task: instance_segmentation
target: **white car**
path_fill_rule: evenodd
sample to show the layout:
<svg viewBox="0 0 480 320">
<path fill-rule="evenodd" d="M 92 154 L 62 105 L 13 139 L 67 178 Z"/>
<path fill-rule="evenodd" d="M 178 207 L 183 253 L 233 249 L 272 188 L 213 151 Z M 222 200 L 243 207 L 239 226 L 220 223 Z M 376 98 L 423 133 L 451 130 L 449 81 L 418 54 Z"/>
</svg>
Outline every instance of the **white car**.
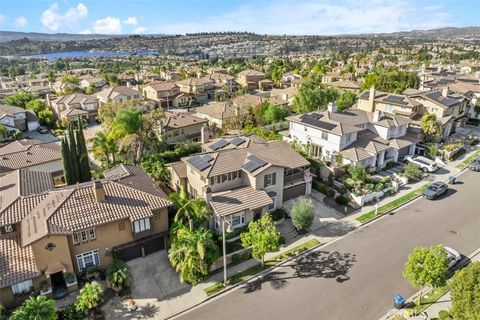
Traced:
<svg viewBox="0 0 480 320">
<path fill-rule="evenodd" d="M 436 162 L 422 156 L 405 156 L 404 162 L 412 163 L 418 166 L 425 172 L 434 172 L 439 169 L 439 168 Z"/>
<path fill-rule="evenodd" d="M 444 247 L 447 253 L 448 264 L 448 268 L 451 268 L 461 260 L 461 255 L 455 250 L 449 247 L 445 246 Z"/>
</svg>

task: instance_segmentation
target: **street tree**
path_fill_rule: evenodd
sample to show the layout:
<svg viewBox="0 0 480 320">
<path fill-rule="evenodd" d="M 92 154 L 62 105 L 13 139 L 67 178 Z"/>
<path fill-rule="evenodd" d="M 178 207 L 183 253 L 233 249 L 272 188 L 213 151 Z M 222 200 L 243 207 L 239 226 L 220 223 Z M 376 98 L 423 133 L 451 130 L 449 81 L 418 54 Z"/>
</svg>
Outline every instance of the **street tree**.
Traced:
<svg viewBox="0 0 480 320">
<path fill-rule="evenodd" d="M 454 319 L 459 320 L 475 320 L 480 319 L 480 262 L 474 262 L 457 272 L 453 278 L 451 284 L 450 283 L 452 304 L 451 309 L 451 313 Z"/>
<path fill-rule="evenodd" d="M 422 117 L 420 126 L 422 130 L 422 131 L 425 135 L 427 141 L 431 141 L 436 138 L 440 136 L 442 132 L 442 129 L 440 124 L 437 120 L 436 114 L 432 113 L 425 113 Z"/>
<path fill-rule="evenodd" d="M 312 225 L 314 217 L 314 206 L 312 200 L 302 197 L 293 205 L 291 212 L 292 223 L 297 230 L 304 230 L 308 228 Z"/>
<path fill-rule="evenodd" d="M 203 228 L 192 230 L 181 224 L 179 228 L 175 228 L 175 233 L 172 239 L 172 243 L 168 253 L 168 257 L 171 264 L 179 274 L 180 281 L 195 285 L 204 280 L 209 273 L 211 265 L 217 260 L 220 255 L 219 249 L 214 240 L 212 232 Z"/>
<path fill-rule="evenodd" d="M 419 247 L 415 248 L 408 258 L 403 275 L 410 281 L 413 287 L 420 287 L 419 304 L 421 304 L 421 299 L 424 287 L 426 286 L 435 287 L 440 287 L 446 285 L 446 277 L 448 269 L 448 263 L 447 252 L 442 244 L 430 247 Z"/>
<path fill-rule="evenodd" d="M 10 320 L 52 320 L 56 319 L 56 305 L 54 300 L 49 299 L 45 296 L 38 296 L 36 297 L 30 297 L 25 301 L 23 305 L 16 309 L 10 317 Z"/>
<path fill-rule="evenodd" d="M 262 267 L 264 264 L 264 258 L 266 253 L 274 251 L 278 249 L 280 243 L 281 237 L 274 224 L 270 215 L 266 214 L 257 221 L 251 221 L 248 225 L 248 230 L 240 235 L 242 246 L 245 248 L 252 247 L 252 257 L 261 261 Z"/>
</svg>

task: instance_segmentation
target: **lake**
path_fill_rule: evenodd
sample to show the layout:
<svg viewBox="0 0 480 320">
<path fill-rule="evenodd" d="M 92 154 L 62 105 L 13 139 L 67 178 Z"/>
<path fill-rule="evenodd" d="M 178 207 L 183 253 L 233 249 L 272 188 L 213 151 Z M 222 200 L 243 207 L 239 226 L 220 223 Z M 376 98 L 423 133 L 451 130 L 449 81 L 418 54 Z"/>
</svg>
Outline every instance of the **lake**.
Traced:
<svg viewBox="0 0 480 320">
<path fill-rule="evenodd" d="M 132 52 L 104 52 L 98 51 L 100 52 L 80 51 L 66 51 L 64 52 L 58 52 L 39 54 L 24 56 L 25 57 L 37 59 L 44 59 L 51 60 L 63 58 L 87 58 L 110 57 L 121 57 L 133 55 L 143 56 L 148 55 L 154 55 L 159 53 L 156 51 L 139 51 L 134 53 Z"/>
</svg>

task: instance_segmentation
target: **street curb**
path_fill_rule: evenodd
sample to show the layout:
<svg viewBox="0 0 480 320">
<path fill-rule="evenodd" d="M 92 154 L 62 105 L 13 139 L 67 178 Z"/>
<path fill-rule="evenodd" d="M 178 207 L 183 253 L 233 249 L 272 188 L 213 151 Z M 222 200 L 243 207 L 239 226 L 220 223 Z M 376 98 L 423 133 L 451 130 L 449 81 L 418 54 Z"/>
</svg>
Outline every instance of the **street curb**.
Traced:
<svg viewBox="0 0 480 320">
<path fill-rule="evenodd" d="M 380 215 L 378 215 L 370 220 L 367 221 L 363 223 L 361 223 L 360 227 L 362 227 L 383 217 L 395 210 L 402 208 L 407 205 L 414 201 L 418 200 L 421 196 L 421 195 L 418 196 L 414 198 L 413 198 L 402 204 L 397 207 L 393 208 L 390 210 Z M 459 171 L 458 173 L 453 176 L 457 177 L 460 176 L 468 167 L 468 166 Z M 354 219 L 357 221 L 359 220 Z M 425 183 L 428 184 L 430 183 Z M 413 192 L 416 190 L 412 191 Z"/>
<path fill-rule="evenodd" d="M 220 291 L 209 296 L 204 300 L 200 302 L 196 303 L 196 304 L 176 313 L 169 316 L 163 319 L 172 319 L 194 309 L 207 302 L 215 298 L 236 288 L 239 286 L 249 282 L 253 279 L 259 277 L 270 272 L 274 269 L 281 266 L 286 263 L 292 260 L 307 254 L 316 249 L 320 247 L 331 243 L 331 241 L 328 242 L 320 243 L 311 248 L 308 249 L 283 261 L 279 262 L 279 263 L 268 268 L 252 276 L 233 285 L 228 286 Z"/>
</svg>

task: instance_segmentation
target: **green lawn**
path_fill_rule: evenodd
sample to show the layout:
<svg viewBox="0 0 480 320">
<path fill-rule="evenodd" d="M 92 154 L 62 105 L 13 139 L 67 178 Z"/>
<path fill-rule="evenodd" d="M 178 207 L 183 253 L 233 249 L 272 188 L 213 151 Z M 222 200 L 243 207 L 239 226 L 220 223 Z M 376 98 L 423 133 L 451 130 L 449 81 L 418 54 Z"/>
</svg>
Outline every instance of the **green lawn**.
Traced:
<svg viewBox="0 0 480 320">
<path fill-rule="evenodd" d="M 423 295 L 420 306 L 419 304 L 418 306 L 415 301 L 412 305 L 413 306 L 408 307 L 407 309 L 410 315 L 418 315 L 446 294 L 450 289 L 448 285 L 444 285 L 446 286 L 438 288 L 433 288 Z M 417 299 L 414 300 L 418 301 Z"/>
<path fill-rule="evenodd" d="M 462 169 L 463 169 L 469 165 L 473 159 L 480 156 L 480 150 L 475 151 L 473 154 L 456 166 L 457 168 Z"/>
<path fill-rule="evenodd" d="M 378 208 L 378 216 L 382 215 L 404 204 L 421 195 L 423 191 L 427 188 L 429 184 L 426 184 L 421 187 L 409 193 Z M 364 223 L 369 221 L 376 217 L 375 210 L 366 213 L 355 219 L 363 224 Z"/>
<path fill-rule="evenodd" d="M 265 261 L 263 268 L 260 264 L 252 267 L 236 275 L 232 276 L 228 279 L 228 284 L 233 285 L 239 282 L 243 281 L 268 268 L 272 267 L 281 262 L 302 252 L 317 246 L 320 242 L 316 239 L 312 239 L 285 252 L 276 256 L 273 258 Z M 224 288 L 223 282 L 218 282 L 204 289 L 205 293 L 209 296 L 213 294 L 218 292 Z"/>
</svg>

